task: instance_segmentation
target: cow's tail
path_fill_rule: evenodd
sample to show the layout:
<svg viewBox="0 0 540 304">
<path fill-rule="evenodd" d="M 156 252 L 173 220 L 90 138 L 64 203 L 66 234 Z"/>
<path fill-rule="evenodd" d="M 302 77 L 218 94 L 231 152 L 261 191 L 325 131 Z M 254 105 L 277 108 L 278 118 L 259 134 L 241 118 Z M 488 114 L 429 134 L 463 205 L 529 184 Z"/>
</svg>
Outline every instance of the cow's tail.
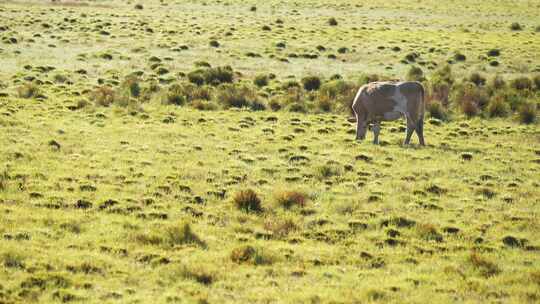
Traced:
<svg viewBox="0 0 540 304">
<path fill-rule="evenodd" d="M 421 134 L 423 134 L 424 120 L 424 114 L 422 113 L 419 118 L 417 122 L 417 132 Z"/>
<path fill-rule="evenodd" d="M 420 142 L 421 145 L 425 145 L 424 141 L 423 132 L 424 124 L 425 104 L 425 90 L 422 84 L 420 83 L 419 82 L 420 87 L 421 97 L 419 111 L 419 115 L 417 123 L 416 131 L 419 138 Z"/>
<path fill-rule="evenodd" d="M 420 107 L 420 119 L 423 120 L 425 109 L 425 90 L 423 85 L 419 82 L 420 90 L 421 94 Z"/>
</svg>

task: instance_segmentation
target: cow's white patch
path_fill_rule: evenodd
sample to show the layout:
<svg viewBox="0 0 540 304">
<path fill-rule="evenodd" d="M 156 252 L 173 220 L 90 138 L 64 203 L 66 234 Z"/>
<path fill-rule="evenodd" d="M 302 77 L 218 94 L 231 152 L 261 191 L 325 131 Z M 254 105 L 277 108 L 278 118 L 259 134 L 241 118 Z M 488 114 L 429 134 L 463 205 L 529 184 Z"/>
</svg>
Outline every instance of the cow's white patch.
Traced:
<svg viewBox="0 0 540 304">
<path fill-rule="evenodd" d="M 394 112 L 398 112 L 404 114 L 402 115 L 406 115 L 407 111 L 407 99 L 400 91 L 399 87 L 396 87 L 395 90 L 394 94 L 392 98 L 396 103 L 393 109 Z"/>
</svg>

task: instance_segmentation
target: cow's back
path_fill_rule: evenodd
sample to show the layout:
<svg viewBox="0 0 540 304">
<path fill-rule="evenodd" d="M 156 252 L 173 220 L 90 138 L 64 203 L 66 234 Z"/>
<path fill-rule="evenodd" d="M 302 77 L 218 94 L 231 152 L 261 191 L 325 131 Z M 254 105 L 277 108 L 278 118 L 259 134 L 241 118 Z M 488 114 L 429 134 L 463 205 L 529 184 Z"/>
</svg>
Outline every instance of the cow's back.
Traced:
<svg viewBox="0 0 540 304">
<path fill-rule="evenodd" d="M 369 113 L 370 117 L 375 119 L 392 120 L 399 118 L 401 115 L 408 116 L 417 117 L 420 113 L 423 114 L 423 96 L 424 92 L 421 84 L 417 82 L 374 82 L 366 85 L 363 89 L 363 96 L 362 100 L 365 108 Z"/>
<path fill-rule="evenodd" d="M 396 89 L 396 84 L 389 82 L 374 82 L 366 85 L 364 91 L 363 102 L 371 117 L 372 116 L 378 116 L 393 111 L 395 104 L 393 97 L 395 93 Z"/>
</svg>

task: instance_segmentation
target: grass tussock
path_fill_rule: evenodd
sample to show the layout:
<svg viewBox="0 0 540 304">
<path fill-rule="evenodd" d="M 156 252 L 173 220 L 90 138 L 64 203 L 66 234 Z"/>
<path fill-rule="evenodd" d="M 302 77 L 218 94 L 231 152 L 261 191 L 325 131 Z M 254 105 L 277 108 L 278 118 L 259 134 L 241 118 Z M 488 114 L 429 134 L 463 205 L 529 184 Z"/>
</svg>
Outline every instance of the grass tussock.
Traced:
<svg viewBox="0 0 540 304">
<path fill-rule="evenodd" d="M 495 98 L 492 98 L 492 99 L 489 103 L 487 110 L 489 117 L 506 117 L 509 115 L 510 111 L 510 107 L 504 99 L 503 99 L 500 95 Z"/>
<path fill-rule="evenodd" d="M 406 76 L 406 80 L 411 81 L 418 81 L 420 82 L 425 80 L 424 73 L 422 69 L 420 67 L 416 66 L 411 66 L 407 72 Z"/>
<path fill-rule="evenodd" d="M 429 101 L 426 107 L 426 110 L 430 117 L 445 121 L 448 119 L 448 110 L 444 107 L 440 101 L 436 100 L 432 100 L 430 101 Z"/>
<path fill-rule="evenodd" d="M 8 183 L 10 178 L 8 173 L 7 170 L 4 170 L 4 171 L 0 173 L 0 191 L 4 191 L 8 189 Z"/>
<path fill-rule="evenodd" d="M 325 164 L 327 165 L 323 165 L 316 168 L 316 174 L 319 179 L 330 179 L 330 178 L 339 176 L 343 173 L 340 167 L 333 165 Z"/>
<path fill-rule="evenodd" d="M 487 277 L 491 277 L 500 273 L 501 271 L 499 267 L 493 262 L 482 256 L 478 253 L 475 252 L 471 253 L 468 259 L 473 268 L 481 274 L 482 276 Z"/>
<path fill-rule="evenodd" d="M 319 89 L 321 85 L 321 80 L 319 77 L 315 76 L 307 76 L 302 79 L 303 88 L 307 91 L 315 91 Z"/>
<path fill-rule="evenodd" d="M 267 86 L 269 83 L 269 76 L 266 74 L 259 74 L 254 78 L 253 82 L 256 86 L 261 88 Z"/>
<path fill-rule="evenodd" d="M 535 270 L 537 271 L 531 271 L 529 274 L 530 279 L 532 282 L 540 287 L 540 270 Z"/>
<path fill-rule="evenodd" d="M 6 268 L 15 268 L 24 269 L 25 267 L 25 256 L 22 254 L 16 251 L 7 251 L 0 255 L 0 259 L 2 262 L 1 264 Z"/>
<path fill-rule="evenodd" d="M 417 224 L 415 228 L 419 236 L 423 239 L 427 241 L 431 241 L 442 242 L 443 238 L 444 237 L 440 234 L 435 226 L 431 224 Z"/>
<path fill-rule="evenodd" d="M 210 87 L 204 86 L 198 86 L 191 83 L 179 83 L 171 85 L 167 88 L 162 97 L 162 103 L 168 105 L 175 105 L 182 106 L 188 103 L 192 102 L 196 100 L 201 100 L 208 101 L 212 99 L 213 91 Z"/>
<path fill-rule="evenodd" d="M 262 248 L 249 245 L 238 247 L 232 250 L 230 257 L 231 261 L 238 264 L 245 264 L 258 266 L 259 265 L 271 265 L 276 261 L 276 257 Z"/>
<path fill-rule="evenodd" d="M 189 266 L 185 265 L 181 268 L 180 273 L 181 277 L 188 280 L 192 280 L 200 284 L 205 285 L 210 285 L 214 283 L 217 279 L 217 275 L 216 271 L 212 271 L 202 266 Z"/>
<path fill-rule="evenodd" d="M 193 231 L 190 224 L 185 223 L 178 226 L 174 225 L 169 227 L 165 230 L 165 239 L 169 245 L 173 246 L 177 245 L 192 244 L 198 245 L 204 247 L 206 246 L 205 242 Z"/>
<path fill-rule="evenodd" d="M 262 203 L 256 192 L 250 189 L 246 189 L 248 190 L 243 190 L 239 191 L 234 195 L 233 199 L 233 203 L 237 209 L 247 212 L 259 213 L 263 211 Z"/>
<path fill-rule="evenodd" d="M 28 99 L 35 98 L 41 95 L 41 91 L 39 85 L 38 85 L 34 83 L 27 83 L 23 85 L 22 85 L 17 88 L 17 91 L 18 97 Z"/>
<path fill-rule="evenodd" d="M 104 86 L 106 85 L 96 88 L 90 95 L 90 99 L 98 106 L 108 107 L 114 103 L 115 99 L 115 91 L 109 86 Z"/>
<path fill-rule="evenodd" d="M 290 219 L 271 219 L 265 222 L 264 227 L 265 231 L 270 231 L 274 237 L 281 238 L 288 236 L 290 233 L 299 229 L 298 225 L 296 224 L 294 220 L 289 218 Z"/>
<path fill-rule="evenodd" d="M 182 245 L 196 245 L 206 249 L 206 244 L 192 229 L 190 223 L 184 223 L 179 225 L 171 225 L 160 229 L 156 229 L 149 232 L 135 234 L 133 238 L 136 242 L 143 245 L 147 245 L 171 247 Z"/>
<path fill-rule="evenodd" d="M 528 102 L 519 107 L 519 118 L 521 123 L 526 124 L 531 124 L 537 121 L 538 117 L 537 110 L 537 105 L 531 102 Z"/>
<path fill-rule="evenodd" d="M 247 108 L 251 106 L 260 100 L 256 91 L 249 87 L 244 85 L 240 86 L 230 84 L 219 86 L 217 96 L 217 101 L 222 104 L 225 109 L 234 108 Z"/>
<path fill-rule="evenodd" d="M 469 82 L 461 84 L 455 89 L 454 94 L 453 100 L 460 108 L 462 112 L 468 117 L 472 117 L 478 115 L 484 107 L 488 104 L 489 100 L 489 96 L 484 88 L 479 87 Z"/>
<path fill-rule="evenodd" d="M 532 90 L 533 88 L 533 81 L 529 78 L 525 76 L 515 78 L 510 81 L 510 86 L 516 90 L 521 91 L 528 90 Z"/>
<path fill-rule="evenodd" d="M 306 193 L 299 191 L 280 191 L 275 194 L 276 205 L 285 209 L 290 209 L 295 207 L 299 207 L 301 208 L 305 207 L 308 199 Z"/>
<path fill-rule="evenodd" d="M 215 86 L 226 83 L 232 83 L 234 80 L 234 73 L 233 69 L 229 66 L 222 67 L 211 67 L 200 69 L 190 72 L 187 76 L 189 81 L 192 83 L 200 86 L 204 84 Z"/>
</svg>

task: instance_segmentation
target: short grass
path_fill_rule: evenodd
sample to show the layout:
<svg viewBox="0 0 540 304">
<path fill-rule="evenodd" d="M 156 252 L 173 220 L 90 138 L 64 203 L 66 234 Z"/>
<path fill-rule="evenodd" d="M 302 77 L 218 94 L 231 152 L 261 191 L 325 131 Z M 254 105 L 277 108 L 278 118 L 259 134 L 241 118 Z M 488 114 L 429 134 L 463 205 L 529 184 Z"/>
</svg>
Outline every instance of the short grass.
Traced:
<svg viewBox="0 0 540 304">
<path fill-rule="evenodd" d="M 538 35 L 537 28 L 540 22 L 536 12 L 540 7 L 537 1 L 379 1 L 279 1 L 144 1 L 142 10 L 135 9 L 135 3 L 126 1 L 25 1 L 5 1 L 0 8 L 3 19 L 0 23 L 2 73 L 0 81 L 8 83 L 30 77 L 48 81 L 56 74 L 65 74 L 77 87 L 86 88 L 100 79 L 111 80 L 120 75 L 138 71 L 161 78 L 175 78 L 179 72 L 189 72 L 197 61 L 206 61 L 213 65 L 230 65 L 247 76 L 272 72 L 280 78 L 301 77 L 310 74 L 328 78 L 334 74 L 351 77 L 364 73 L 384 74 L 390 77 L 402 78 L 411 65 L 419 65 L 427 72 L 451 60 L 460 75 L 473 70 L 510 75 L 540 72 Z M 168 73 L 159 75 L 151 67 L 150 57 L 158 57 Z M 465 61 L 455 61 L 456 52 L 465 55 Z M 511 30 L 511 23 L 519 23 L 522 29 L 518 31 Z M 488 52 L 494 48 L 500 51 L 498 56 L 489 56 Z M 328 24 L 329 18 L 335 18 L 338 23 L 335 27 Z M 219 48 L 209 45 L 212 40 L 219 42 Z M 38 67 L 53 67 L 54 71 L 45 71 Z M 411 53 L 413 60 L 405 60 Z M 497 60 L 498 66 L 490 65 Z"/>
<path fill-rule="evenodd" d="M 499 120 L 475 120 L 426 125 L 427 148 L 400 146 L 404 135 L 398 122 L 383 125 L 382 146 L 354 142 L 354 126 L 341 116 L 237 111 L 202 112 L 179 107 L 158 105 L 132 117 L 124 108 L 89 107 L 73 112 L 58 104 L 15 99 L 1 104 L 0 247 L 0 299 L 3 303 L 65 301 L 173 302 L 183 300 L 217 302 L 328 302 L 381 301 L 440 302 L 473 301 L 536 302 L 540 296 L 538 286 L 539 257 L 539 171 L 540 153 L 538 128 Z M 252 188 L 261 200 L 262 212 L 247 212 L 237 208 L 233 200 L 236 192 Z M 299 203 L 292 205 L 282 204 L 284 195 Z"/>
</svg>

